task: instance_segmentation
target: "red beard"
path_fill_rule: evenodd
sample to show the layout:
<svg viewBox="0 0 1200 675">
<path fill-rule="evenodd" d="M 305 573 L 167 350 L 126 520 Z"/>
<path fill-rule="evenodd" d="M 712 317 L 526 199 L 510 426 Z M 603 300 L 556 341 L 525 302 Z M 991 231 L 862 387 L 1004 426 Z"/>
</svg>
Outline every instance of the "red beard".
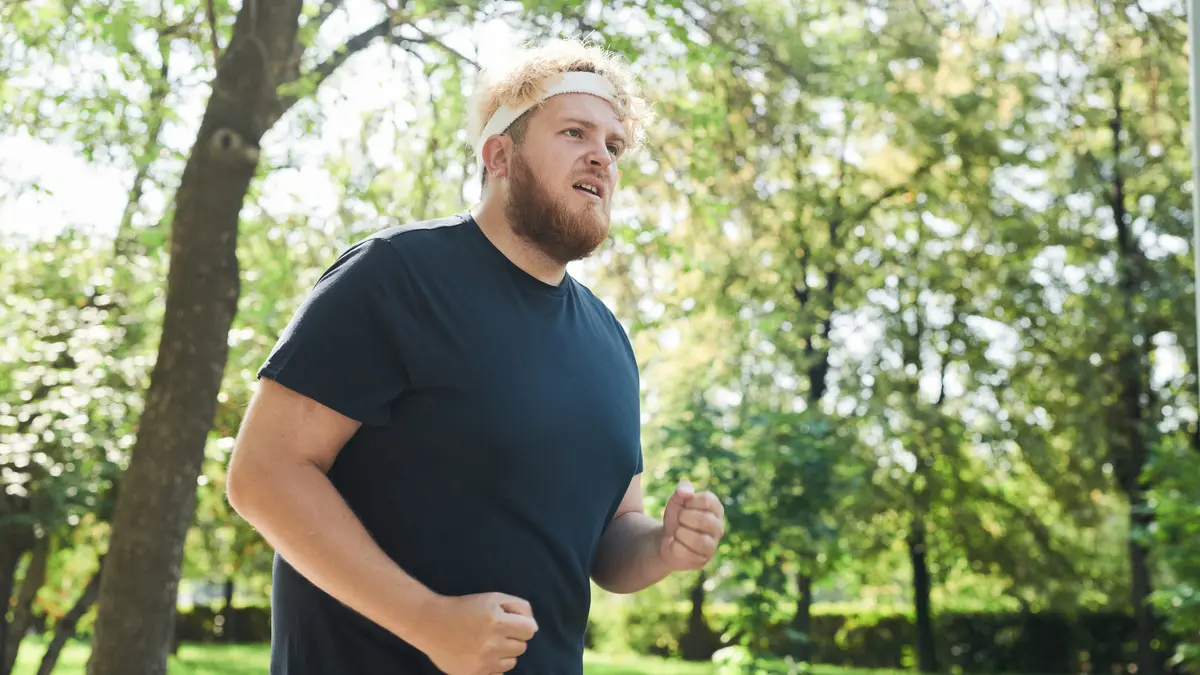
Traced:
<svg viewBox="0 0 1200 675">
<path fill-rule="evenodd" d="M 519 152 L 514 154 L 509 177 L 509 190 L 505 205 L 505 213 L 515 233 L 535 246 L 553 261 L 564 265 L 587 257 L 606 239 L 609 229 L 609 212 L 607 204 L 589 204 L 573 209 L 564 200 L 553 198 L 536 177 Z"/>
</svg>

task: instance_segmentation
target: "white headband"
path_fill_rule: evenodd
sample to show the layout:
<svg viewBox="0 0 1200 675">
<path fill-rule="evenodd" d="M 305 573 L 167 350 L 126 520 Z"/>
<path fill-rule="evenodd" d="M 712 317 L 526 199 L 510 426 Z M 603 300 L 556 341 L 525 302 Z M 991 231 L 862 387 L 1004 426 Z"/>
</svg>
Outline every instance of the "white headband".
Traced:
<svg viewBox="0 0 1200 675">
<path fill-rule="evenodd" d="M 491 136 L 502 133 L 506 130 L 523 114 L 537 104 L 553 96 L 568 93 L 583 93 L 598 96 L 616 105 L 616 98 L 611 84 L 608 79 L 594 73 L 571 71 L 544 82 L 542 94 L 535 100 L 518 107 L 502 106 L 494 113 L 485 126 L 478 140 L 476 151 L 477 159 L 482 167 L 483 161 L 483 145 Z"/>
</svg>

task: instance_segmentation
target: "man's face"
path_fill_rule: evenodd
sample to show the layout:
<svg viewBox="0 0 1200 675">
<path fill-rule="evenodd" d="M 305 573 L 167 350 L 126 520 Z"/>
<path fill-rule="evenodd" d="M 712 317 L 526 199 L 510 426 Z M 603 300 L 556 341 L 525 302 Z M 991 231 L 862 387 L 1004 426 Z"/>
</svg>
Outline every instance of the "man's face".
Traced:
<svg viewBox="0 0 1200 675">
<path fill-rule="evenodd" d="M 589 256 L 604 240 L 609 232 L 611 201 L 618 179 L 617 160 L 626 147 L 625 131 L 610 104 L 600 98 L 585 94 L 565 94 L 550 98 L 531 118 L 523 141 L 514 151 L 509 167 L 506 212 L 516 233 L 535 245 L 554 261 L 564 264 Z"/>
</svg>

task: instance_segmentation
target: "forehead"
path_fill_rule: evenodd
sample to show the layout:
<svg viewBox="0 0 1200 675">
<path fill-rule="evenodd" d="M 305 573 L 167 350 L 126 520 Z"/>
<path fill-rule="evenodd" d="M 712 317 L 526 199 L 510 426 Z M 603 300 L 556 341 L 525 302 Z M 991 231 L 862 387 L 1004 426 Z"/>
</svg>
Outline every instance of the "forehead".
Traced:
<svg viewBox="0 0 1200 675">
<path fill-rule="evenodd" d="M 625 130 L 612 105 L 603 99 L 589 94 L 572 93 L 554 96 L 544 102 L 539 117 L 542 123 L 556 126 L 565 124 L 572 120 L 591 124 L 604 130 L 611 135 L 625 138 Z"/>
</svg>

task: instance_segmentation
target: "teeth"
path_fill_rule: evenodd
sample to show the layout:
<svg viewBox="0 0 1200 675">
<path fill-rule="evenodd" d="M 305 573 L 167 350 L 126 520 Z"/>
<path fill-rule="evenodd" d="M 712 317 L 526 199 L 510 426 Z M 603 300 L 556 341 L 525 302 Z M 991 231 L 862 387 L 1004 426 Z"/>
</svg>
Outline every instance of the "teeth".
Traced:
<svg viewBox="0 0 1200 675">
<path fill-rule="evenodd" d="M 586 190 L 591 193 L 597 196 L 599 195 L 599 190 L 593 186 L 581 184 L 576 184 L 578 185 L 573 186 L 579 188 Z"/>
</svg>

